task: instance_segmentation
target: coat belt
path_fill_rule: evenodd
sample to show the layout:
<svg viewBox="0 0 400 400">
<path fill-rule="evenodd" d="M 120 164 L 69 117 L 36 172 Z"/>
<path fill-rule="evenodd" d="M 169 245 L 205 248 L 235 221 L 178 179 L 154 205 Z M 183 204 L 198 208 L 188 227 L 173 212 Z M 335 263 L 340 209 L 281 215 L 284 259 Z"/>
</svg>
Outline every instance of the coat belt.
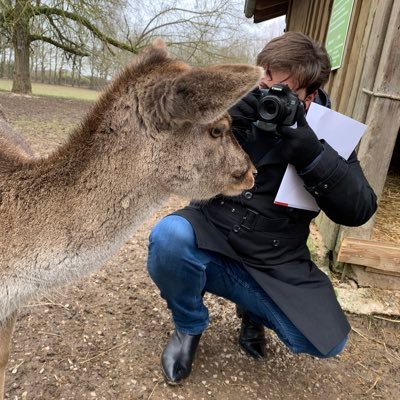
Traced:
<svg viewBox="0 0 400 400">
<path fill-rule="evenodd" d="M 288 218 L 280 218 L 274 219 L 268 218 L 261 214 L 257 211 L 234 202 L 224 199 L 215 199 L 203 207 L 203 210 L 208 217 L 212 220 L 224 222 L 231 221 L 236 221 L 232 223 L 247 231 L 266 232 L 278 232 L 283 234 L 288 237 L 308 236 L 309 232 L 308 224 L 301 223 L 299 224 L 294 223 Z"/>
</svg>

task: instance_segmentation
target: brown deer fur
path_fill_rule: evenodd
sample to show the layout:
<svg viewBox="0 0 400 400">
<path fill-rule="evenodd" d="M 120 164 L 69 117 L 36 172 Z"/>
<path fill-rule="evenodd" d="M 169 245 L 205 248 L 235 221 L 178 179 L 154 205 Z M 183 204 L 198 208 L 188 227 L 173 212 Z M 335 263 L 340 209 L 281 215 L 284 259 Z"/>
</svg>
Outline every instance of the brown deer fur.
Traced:
<svg viewBox="0 0 400 400">
<path fill-rule="evenodd" d="M 262 74 L 261 68 L 244 65 L 226 65 L 194 68 L 169 56 L 163 43 L 157 42 L 141 55 L 107 88 L 79 128 L 73 132 L 67 143 L 47 158 L 35 158 L 24 140 L 2 120 L 0 126 L 0 395 L 2 399 L 4 387 L 4 374 L 7 363 L 12 327 L 18 308 L 25 304 L 34 296 L 40 295 L 52 288 L 72 281 L 101 267 L 132 234 L 138 225 L 165 202 L 171 193 L 193 198 L 204 199 L 220 193 L 235 195 L 254 184 L 254 168 L 229 131 L 230 120 L 226 110 L 257 84 Z"/>
</svg>

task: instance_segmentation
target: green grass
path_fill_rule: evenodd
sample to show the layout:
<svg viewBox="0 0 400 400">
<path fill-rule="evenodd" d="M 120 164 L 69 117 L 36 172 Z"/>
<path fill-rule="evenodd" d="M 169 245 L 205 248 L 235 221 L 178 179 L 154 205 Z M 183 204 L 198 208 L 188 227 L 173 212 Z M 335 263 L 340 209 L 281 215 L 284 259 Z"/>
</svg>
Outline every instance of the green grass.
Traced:
<svg viewBox="0 0 400 400">
<path fill-rule="evenodd" d="M 32 94 L 40 96 L 48 96 L 89 101 L 93 101 L 97 99 L 99 95 L 98 91 L 80 88 L 46 84 L 36 83 L 32 83 Z M 0 91 L 11 91 L 12 84 L 11 80 L 0 79 Z"/>
</svg>

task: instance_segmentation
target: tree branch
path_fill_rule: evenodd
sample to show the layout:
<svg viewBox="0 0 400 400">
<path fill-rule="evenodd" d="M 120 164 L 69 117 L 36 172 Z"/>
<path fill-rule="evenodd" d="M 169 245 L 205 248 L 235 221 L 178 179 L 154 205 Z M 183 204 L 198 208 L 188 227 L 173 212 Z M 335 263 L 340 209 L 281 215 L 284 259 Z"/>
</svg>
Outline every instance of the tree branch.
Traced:
<svg viewBox="0 0 400 400">
<path fill-rule="evenodd" d="M 165 26 L 179 24 L 177 23 L 182 23 L 187 22 L 191 20 L 200 16 L 202 17 L 206 16 L 210 16 L 214 15 L 215 11 L 216 10 L 212 10 L 204 13 L 182 8 L 171 7 L 163 10 L 158 13 L 151 18 L 143 29 L 138 38 L 136 43 L 139 43 L 147 36 L 153 31 L 157 30 Z M 169 13 L 173 12 L 177 12 L 177 11 L 189 13 L 195 15 L 190 18 L 184 18 L 159 25 L 149 29 L 151 24 L 163 15 Z"/>
<path fill-rule="evenodd" d="M 120 42 L 113 38 L 107 35 L 102 32 L 93 24 L 86 18 L 75 13 L 66 11 L 60 9 L 44 6 L 38 6 L 33 9 L 33 15 L 42 15 L 49 16 L 56 15 L 61 16 L 74 21 L 82 25 L 95 35 L 97 38 L 103 42 L 108 43 L 120 49 L 129 51 L 137 55 L 138 50 L 134 47 L 125 43 Z"/>
<path fill-rule="evenodd" d="M 75 45 L 76 47 L 76 43 L 69 39 L 65 37 L 58 27 L 57 26 L 52 17 L 53 16 L 47 16 L 48 19 L 50 24 L 53 28 L 57 34 L 60 41 L 68 43 L 73 46 Z"/>
<path fill-rule="evenodd" d="M 84 57 L 84 56 L 88 56 L 91 54 L 75 47 L 69 46 L 66 45 L 56 41 L 51 38 L 42 35 L 38 35 L 32 34 L 34 35 L 30 35 L 30 38 L 31 42 L 40 40 L 49 43 L 70 53 L 73 54 Z"/>
</svg>

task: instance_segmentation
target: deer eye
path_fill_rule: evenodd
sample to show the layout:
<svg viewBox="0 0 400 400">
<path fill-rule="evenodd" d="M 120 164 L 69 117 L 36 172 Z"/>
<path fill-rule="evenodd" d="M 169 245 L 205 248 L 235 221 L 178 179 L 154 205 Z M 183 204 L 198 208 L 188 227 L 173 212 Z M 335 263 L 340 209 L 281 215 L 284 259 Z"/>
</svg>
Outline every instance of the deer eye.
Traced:
<svg viewBox="0 0 400 400">
<path fill-rule="evenodd" d="M 210 129 L 210 134 L 213 138 L 217 138 L 222 136 L 225 131 L 226 130 L 222 127 L 221 126 L 217 127 L 214 127 Z"/>
</svg>

